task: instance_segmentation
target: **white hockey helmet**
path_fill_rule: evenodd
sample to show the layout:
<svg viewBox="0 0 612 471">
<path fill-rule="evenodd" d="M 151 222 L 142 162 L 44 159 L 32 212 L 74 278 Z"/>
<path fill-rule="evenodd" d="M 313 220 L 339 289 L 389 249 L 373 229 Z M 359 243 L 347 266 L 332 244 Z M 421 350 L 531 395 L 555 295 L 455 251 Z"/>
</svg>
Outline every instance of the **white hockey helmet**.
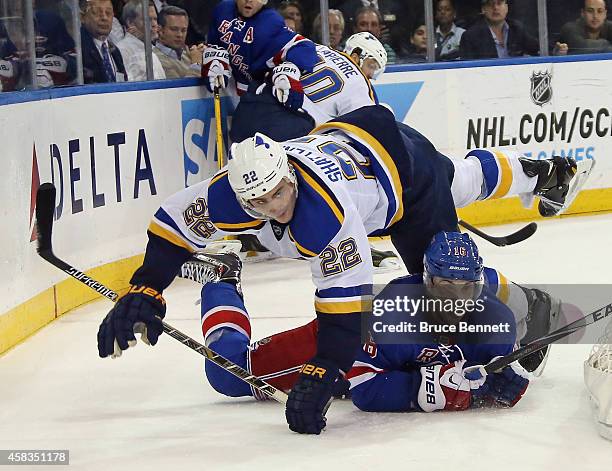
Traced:
<svg viewBox="0 0 612 471">
<path fill-rule="evenodd" d="M 296 179 L 293 167 L 289 164 L 287 155 L 281 144 L 261 133 L 256 133 L 253 137 L 232 145 L 230 149 L 230 158 L 228 162 L 228 178 L 231 186 L 242 206 L 252 212 L 252 207 L 248 201 L 255 198 L 259 198 L 269 192 L 279 184 L 283 178 L 287 178 L 291 183 L 296 184 Z M 262 218 L 261 214 L 257 213 L 257 217 Z"/>
<path fill-rule="evenodd" d="M 358 54 L 359 58 L 359 63 L 360 69 L 363 65 L 363 61 L 368 58 L 372 58 L 378 63 L 379 67 L 373 78 L 374 79 L 378 78 L 383 73 L 387 63 L 387 53 L 382 43 L 370 32 L 359 32 L 349 37 L 345 43 L 344 52 L 350 55 L 354 53 Z"/>
</svg>

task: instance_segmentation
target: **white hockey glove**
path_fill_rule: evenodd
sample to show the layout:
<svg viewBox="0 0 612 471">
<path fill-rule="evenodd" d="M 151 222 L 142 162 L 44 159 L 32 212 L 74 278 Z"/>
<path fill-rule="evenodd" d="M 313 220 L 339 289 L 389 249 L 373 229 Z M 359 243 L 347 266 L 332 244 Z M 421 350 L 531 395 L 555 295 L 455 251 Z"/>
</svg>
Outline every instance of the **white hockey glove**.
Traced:
<svg viewBox="0 0 612 471">
<path fill-rule="evenodd" d="M 476 366 L 464 369 L 465 359 L 448 365 L 433 365 L 420 368 L 422 379 L 418 394 L 418 404 L 423 411 L 428 412 L 439 410 L 459 411 L 470 408 L 472 404 L 472 397 L 485 383 L 487 375 L 482 366 Z"/>
<path fill-rule="evenodd" d="M 301 74 L 299 68 L 294 64 L 290 62 L 284 62 L 273 69 L 272 74 L 273 94 L 279 102 L 293 109 L 298 109 L 302 107 L 304 98 L 304 93 L 300 78 Z"/>
<path fill-rule="evenodd" d="M 231 74 L 229 58 L 229 54 L 227 50 L 217 46 L 211 45 L 204 50 L 202 64 L 201 74 L 205 81 L 205 85 L 212 94 L 216 86 L 220 89 L 225 88 L 228 84 Z"/>
<path fill-rule="evenodd" d="M 13 91 L 15 87 L 17 76 L 17 69 L 11 61 L 5 60 L 0 60 L 0 91 Z"/>
<path fill-rule="evenodd" d="M 47 88 L 56 85 L 65 85 L 69 82 L 67 74 L 67 62 L 63 57 L 49 54 L 42 57 L 36 58 L 36 72 L 38 85 L 42 88 Z"/>
</svg>

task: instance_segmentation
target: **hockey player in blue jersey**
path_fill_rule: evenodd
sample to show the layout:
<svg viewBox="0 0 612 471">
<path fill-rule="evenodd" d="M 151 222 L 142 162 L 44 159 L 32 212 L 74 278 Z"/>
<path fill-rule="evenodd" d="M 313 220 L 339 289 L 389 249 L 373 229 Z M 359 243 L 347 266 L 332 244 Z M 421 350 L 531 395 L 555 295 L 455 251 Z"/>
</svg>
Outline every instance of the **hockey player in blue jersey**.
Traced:
<svg viewBox="0 0 612 471">
<path fill-rule="evenodd" d="M 464 192 L 464 200 L 503 196 L 512 192 L 540 195 L 540 205 L 553 213 L 561 211 L 574 197 L 578 187 L 573 187 L 575 163 L 568 159 L 538 162 L 506 158 L 500 166 L 496 156 L 485 150 L 470 157 L 473 166 L 480 168 L 480 179 L 438 152 L 426 138 L 407 126 L 398 126 L 392 113 L 381 105 L 361 108 L 324 125 L 308 136 L 280 144 L 260 134 L 233 147 L 227 167 L 211 178 L 180 191 L 167 199 L 156 213 L 149 227 L 149 240 L 143 264 L 132 276 L 133 290 L 117 302 L 100 327 L 98 338 L 99 355 L 103 357 L 113 354 L 116 343 L 123 351 L 134 337 L 133 325 L 145 323 L 148 341 L 154 344 L 161 332 L 165 306 L 160 293 L 172 282 L 180 267 L 194 252 L 214 240 L 241 233 L 253 233 L 274 253 L 285 257 L 306 259 L 316 288 L 314 303 L 318 321 L 317 349 L 291 390 L 286 415 L 290 428 L 301 433 L 319 433 L 324 424 L 323 411 L 332 394 L 336 379 L 349 370 L 359 350 L 362 298 L 371 289 L 373 268 L 367 235 L 389 234 L 410 273 L 423 272 L 423 254 L 436 232 L 457 230 L 453 184 L 466 178 L 473 192 Z"/>
<path fill-rule="evenodd" d="M 280 14 L 266 6 L 267 0 L 224 0 L 215 8 L 207 37 L 208 47 L 204 50 L 202 74 L 211 93 L 215 87 L 223 88 L 227 85 L 229 77 L 233 74 L 239 94 L 245 93 L 252 80 L 261 81 L 267 73 L 271 72 L 274 96 L 282 103 L 291 108 L 300 108 L 303 101 L 303 90 L 299 75 L 305 72 L 310 72 L 317 61 L 314 45 L 311 41 L 287 28 Z"/>
<path fill-rule="evenodd" d="M 393 334 L 394 343 L 376 343 L 373 338 L 364 344 L 347 374 L 334 383 L 333 395 L 344 395 L 350 381 L 351 397 L 355 405 L 365 411 L 391 412 L 408 411 L 463 410 L 471 407 L 494 406 L 512 407 L 521 398 L 528 384 L 526 372 L 517 363 L 505 368 L 502 372 L 486 375 L 481 368 L 496 357 L 510 354 L 516 342 L 515 315 L 494 295 L 496 279 L 495 270 L 483 267 L 477 248 L 469 235 L 453 232 L 441 232 L 435 235 L 424 257 L 424 272 L 393 280 L 373 301 L 382 305 L 399 293 L 416 300 L 421 289 L 429 299 L 450 300 L 459 305 L 458 301 L 474 300 L 472 312 L 432 310 L 426 312 L 422 310 L 407 318 L 415 325 L 424 322 L 431 326 L 453 327 L 461 323 L 475 327 L 505 325 L 506 329 L 494 334 L 447 334 L 409 333 Z M 226 282 L 205 284 L 202 291 L 202 328 L 206 345 L 280 389 L 291 390 L 303 366 L 317 349 L 317 321 L 298 328 L 276 334 L 251 344 L 250 320 L 242 299 L 235 287 L 237 269 L 231 271 L 233 279 Z M 235 397 L 252 395 L 257 399 L 266 399 L 263 395 L 226 371 L 206 361 L 206 375 L 213 388 L 222 394 Z"/>
</svg>

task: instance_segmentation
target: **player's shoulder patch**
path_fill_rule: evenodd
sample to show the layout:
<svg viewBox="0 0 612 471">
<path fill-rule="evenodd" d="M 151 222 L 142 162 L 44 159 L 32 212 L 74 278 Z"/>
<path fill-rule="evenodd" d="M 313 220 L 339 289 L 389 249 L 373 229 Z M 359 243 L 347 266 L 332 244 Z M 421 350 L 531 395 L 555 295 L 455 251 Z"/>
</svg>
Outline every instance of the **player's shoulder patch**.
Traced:
<svg viewBox="0 0 612 471">
<path fill-rule="evenodd" d="M 318 256 L 333 239 L 340 230 L 344 222 L 345 214 L 343 206 L 335 194 L 321 177 L 305 162 L 290 157 L 290 161 L 295 170 L 298 181 L 298 196 L 293 218 L 289 225 L 289 234 L 301 255 L 309 258 Z"/>
<path fill-rule="evenodd" d="M 228 232 L 240 232 L 251 229 L 259 230 L 265 225 L 265 221 L 253 218 L 245 212 L 236 198 L 235 194 L 230 186 L 227 174 L 227 170 L 217 173 L 211 180 L 208 189 L 208 201 L 210 221 L 219 229 Z"/>
</svg>

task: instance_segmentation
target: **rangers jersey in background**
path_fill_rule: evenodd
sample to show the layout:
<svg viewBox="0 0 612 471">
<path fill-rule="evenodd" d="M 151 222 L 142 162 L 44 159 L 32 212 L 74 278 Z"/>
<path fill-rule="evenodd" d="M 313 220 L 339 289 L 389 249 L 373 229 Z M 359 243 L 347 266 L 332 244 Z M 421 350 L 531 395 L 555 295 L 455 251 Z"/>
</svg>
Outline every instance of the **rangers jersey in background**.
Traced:
<svg viewBox="0 0 612 471">
<path fill-rule="evenodd" d="M 305 98 L 303 107 L 314 119 L 317 125 L 361 107 L 377 104 L 378 100 L 369 80 L 355 63 L 345 54 L 322 45 L 316 45 L 316 49 L 318 61 L 314 66 L 313 72 L 302 75 L 301 80 L 304 90 Z"/>
<path fill-rule="evenodd" d="M 293 63 L 303 72 L 311 72 L 316 60 L 314 49 L 314 43 L 287 28 L 282 17 L 274 10 L 265 7 L 251 18 L 242 18 L 239 14 L 234 0 L 227 0 L 220 3 L 214 10 L 207 41 L 210 44 L 225 48 L 229 52 L 232 71 L 240 93 L 245 92 L 251 80 L 262 80 L 265 73 L 282 62 L 288 61 Z"/>
</svg>

